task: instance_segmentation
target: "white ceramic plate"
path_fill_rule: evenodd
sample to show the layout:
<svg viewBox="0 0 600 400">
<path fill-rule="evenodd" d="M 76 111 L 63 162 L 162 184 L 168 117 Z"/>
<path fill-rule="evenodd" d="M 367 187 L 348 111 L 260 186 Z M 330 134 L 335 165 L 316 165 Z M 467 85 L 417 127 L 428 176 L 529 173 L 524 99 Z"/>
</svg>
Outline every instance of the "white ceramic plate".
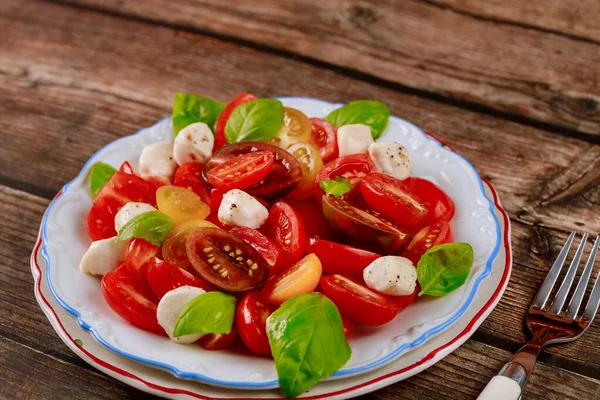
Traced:
<svg viewBox="0 0 600 400">
<path fill-rule="evenodd" d="M 101 343 L 117 354 L 170 372 L 179 377 L 222 387 L 250 389 L 265 389 L 278 387 L 276 372 L 272 360 L 224 351 L 218 352 L 205 351 L 198 346 L 183 346 L 131 326 L 113 312 L 103 299 L 98 279 L 78 272 L 79 261 L 90 243 L 86 233 L 85 218 L 91 205 L 87 179 L 90 166 L 98 160 L 117 166 L 127 159 L 134 165 L 145 145 L 161 140 L 172 140 L 170 119 L 166 118 L 154 126 L 109 144 L 93 156 L 75 180 L 65 186 L 61 195 L 50 204 L 42 222 L 42 254 L 46 264 L 48 285 L 57 302 L 77 318 L 77 322 Z M 475 254 L 474 264 L 470 275 L 463 286 L 451 294 L 442 298 L 423 298 L 404 310 L 399 318 L 378 329 L 358 329 L 349 340 L 353 353 L 349 362 L 329 379 L 336 379 L 365 373 L 390 362 L 412 349 L 419 347 L 457 321 L 473 304 L 473 299 L 480 285 L 489 275 L 501 245 L 500 225 L 493 211 L 493 202 L 484 194 L 484 185 L 476 171 L 465 159 L 446 148 L 413 125 L 396 117 L 391 117 L 389 126 L 379 141 L 396 141 L 408 147 L 413 163 L 413 175 L 430 179 L 444 189 L 456 203 L 456 214 L 451 224 L 455 240 L 467 242 L 473 246 Z M 324 116 L 338 106 L 314 99 L 296 98 L 283 98 L 283 104 L 303 110 L 310 117 Z"/>
<path fill-rule="evenodd" d="M 500 219 L 503 241 L 499 254 L 492 266 L 492 273 L 481 285 L 473 300 L 473 305 L 449 328 L 423 345 L 383 367 L 356 377 L 331 381 L 321 382 L 300 397 L 314 399 L 346 399 L 367 393 L 407 378 L 433 365 L 462 344 L 470 336 L 493 309 L 500 298 L 508 282 L 511 270 L 510 229 L 508 216 L 497 201 L 492 186 L 486 182 L 488 196 L 496 200 L 496 216 Z M 247 392 L 210 386 L 187 380 L 181 380 L 172 375 L 127 359 L 112 352 L 96 341 L 78 325 L 75 319 L 61 307 L 51 295 L 45 279 L 45 264 L 40 254 L 41 238 L 32 253 L 31 266 L 35 282 L 34 288 L 37 301 L 60 337 L 78 356 L 97 369 L 127 384 L 146 392 L 164 397 L 182 400 L 197 399 L 277 399 L 284 400 L 280 391 L 276 389 Z"/>
</svg>

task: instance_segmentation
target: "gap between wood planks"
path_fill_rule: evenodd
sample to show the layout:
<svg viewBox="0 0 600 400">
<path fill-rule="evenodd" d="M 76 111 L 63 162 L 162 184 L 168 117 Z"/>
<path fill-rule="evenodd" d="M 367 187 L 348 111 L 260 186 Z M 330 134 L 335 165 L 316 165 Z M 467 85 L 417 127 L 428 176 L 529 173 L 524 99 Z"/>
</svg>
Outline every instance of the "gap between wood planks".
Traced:
<svg viewBox="0 0 600 400">
<path fill-rule="evenodd" d="M 594 144 L 600 144 L 600 137 L 550 123 L 541 121 L 521 115 L 500 111 L 487 106 L 466 100 L 454 98 L 440 94 L 407 86 L 403 84 L 385 79 L 365 72 L 331 63 L 312 57 L 250 40 L 176 23 L 171 23 L 154 18 L 120 13 L 115 11 L 84 4 L 73 3 L 60 0 L 44 0 L 44 1 L 82 10 L 91 11 L 117 18 L 134 21 L 153 26 L 159 26 L 177 30 L 183 32 L 191 33 L 246 47 L 266 53 L 282 57 L 288 57 L 300 62 L 316 67 L 331 70 L 341 75 L 406 94 L 414 95 L 437 102 L 458 107 L 481 114 L 503 119 L 513 122 L 565 136 L 584 140 Z M 438 3 L 422 2 L 440 7 Z M 527 24 L 526 28 L 535 29 Z"/>
</svg>

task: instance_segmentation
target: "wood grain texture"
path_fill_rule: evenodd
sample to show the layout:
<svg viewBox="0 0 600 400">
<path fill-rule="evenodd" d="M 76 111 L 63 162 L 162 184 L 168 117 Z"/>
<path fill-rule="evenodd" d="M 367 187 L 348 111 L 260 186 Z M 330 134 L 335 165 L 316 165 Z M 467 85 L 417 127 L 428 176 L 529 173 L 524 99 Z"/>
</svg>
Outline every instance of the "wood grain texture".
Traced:
<svg viewBox="0 0 600 400">
<path fill-rule="evenodd" d="M 358 98 L 377 98 L 387 103 L 394 114 L 407 119 L 447 141 L 471 161 L 482 175 L 492 180 L 511 216 L 528 223 L 566 230 L 576 229 L 600 232 L 599 145 L 579 139 L 565 137 L 527 126 L 380 87 L 330 71 L 280 56 L 267 57 L 257 50 L 196 35 L 57 5 L 5 1 L 3 14 L 8 40 L 0 51 L 0 95 L 7 99 L 0 108 L 0 126 L 5 142 L 0 151 L 0 177 L 12 185 L 49 198 L 77 174 L 86 160 L 104 144 L 154 123 L 169 113 L 174 91 L 191 91 L 221 100 L 227 100 L 243 89 L 261 96 L 294 95 L 315 97 L 333 101 L 345 101 Z M 36 168 L 28 168 L 31 157 L 37 159 Z M 28 7 L 44 10 L 39 14 Z"/>
<path fill-rule="evenodd" d="M 600 97 L 597 90 L 600 72 L 595 66 L 600 60 L 600 48 L 597 43 L 589 43 L 563 36 L 553 35 L 515 25 L 495 23 L 448 10 L 425 1 L 334 0 L 323 2 L 308 0 L 285 1 L 271 0 L 258 2 L 231 0 L 214 1 L 192 0 L 173 2 L 166 0 L 66 0 L 71 3 L 155 22 L 213 34 L 219 37 L 233 38 L 290 53 L 295 53 L 319 62 L 366 74 L 384 80 L 386 84 L 394 84 L 499 111 L 595 135 L 600 134 Z"/>
<path fill-rule="evenodd" d="M 429 3 L 442 5 L 453 11 L 489 19 L 491 21 L 498 21 L 529 26 L 553 33 L 566 34 L 579 38 L 596 42 L 600 42 L 600 21 L 597 17 L 600 13 L 600 3 L 595 0 L 584 0 L 573 2 L 561 0 L 488 0 L 484 1 L 474 0 L 423 0 Z"/>
</svg>

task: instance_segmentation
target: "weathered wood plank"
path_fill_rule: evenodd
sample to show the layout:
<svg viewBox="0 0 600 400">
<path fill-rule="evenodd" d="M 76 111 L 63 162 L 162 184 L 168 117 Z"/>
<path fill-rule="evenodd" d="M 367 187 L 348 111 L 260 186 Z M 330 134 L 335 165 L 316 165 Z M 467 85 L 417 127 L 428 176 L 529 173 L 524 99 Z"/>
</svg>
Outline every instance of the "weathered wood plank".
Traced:
<svg viewBox="0 0 600 400">
<path fill-rule="evenodd" d="M 464 14 L 449 12 L 437 5 L 421 1 L 355 1 L 337 0 L 322 2 L 312 0 L 282 1 L 241 2 L 233 0 L 172 2 L 168 0 L 137 1 L 133 0 L 65 0 L 72 3 L 202 32 L 207 32 L 223 37 L 240 39 L 286 52 L 293 52 L 318 61 L 361 72 L 396 84 L 497 110 L 595 135 L 600 133 L 600 99 L 597 90 L 600 75 L 596 66 L 600 60 L 600 47 L 596 44 L 507 24 L 499 24 Z M 595 13 L 589 12 L 589 18 L 594 18 Z"/>
<path fill-rule="evenodd" d="M 600 3 L 594 0 L 571 1 L 553 0 L 530 0 L 526 1 L 516 0 L 488 0 L 484 1 L 472 0 L 423 0 L 429 3 L 443 5 L 454 11 L 467 13 L 496 21 L 505 21 L 509 23 L 523 24 L 552 32 L 566 34 L 593 41 L 600 42 L 600 22 L 597 17 L 600 13 Z"/>
<path fill-rule="evenodd" d="M 482 174 L 492 180 L 509 212 L 524 221 L 562 229 L 577 229 L 600 232 L 599 145 L 550 133 L 530 127 L 373 85 L 327 70 L 282 57 L 270 56 L 255 50 L 204 37 L 62 6 L 40 3 L 35 6 L 44 12 L 33 12 L 19 2 L 6 1 L 2 23 L 9 39 L 0 50 L 0 128 L 3 133 L 3 145 L 0 149 L 0 177 L 11 184 L 48 197 L 75 176 L 85 161 L 100 147 L 117 138 L 154 123 L 169 112 L 173 92 L 178 90 L 198 92 L 224 101 L 243 89 L 265 96 L 280 95 L 304 95 L 338 102 L 358 98 L 377 98 L 389 104 L 393 113 L 412 121 L 450 143 L 469 159 Z M 36 158 L 36 168 L 31 168 L 31 158 Z"/>
</svg>

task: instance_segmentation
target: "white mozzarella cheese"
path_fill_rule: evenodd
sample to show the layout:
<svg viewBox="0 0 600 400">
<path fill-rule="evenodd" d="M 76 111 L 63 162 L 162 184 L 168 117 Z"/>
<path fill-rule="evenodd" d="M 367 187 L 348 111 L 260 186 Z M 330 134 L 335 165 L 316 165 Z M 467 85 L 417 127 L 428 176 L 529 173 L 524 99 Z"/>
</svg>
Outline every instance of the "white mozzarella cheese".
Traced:
<svg viewBox="0 0 600 400">
<path fill-rule="evenodd" d="M 111 238 L 105 239 L 92 242 L 92 243 L 82 258 L 80 264 L 80 271 L 93 275 L 104 275 L 114 269 L 125 260 L 125 255 L 128 242 L 126 241 L 115 243 L 116 236 Z"/>
<path fill-rule="evenodd" d="M 363 278 L 368 287 L 381 293 L 393 296 L 403 296 L 412 294 L 416 287 L 417 278 L 416 273 L 416 269 L 411 261 L 407 258 L 396 256 L 384 256 L 373 261 L 363 272 Z"/>
<path fill-rule="evenodd" d="M 140 166 L 140 175 L 144 178 L 155 177 L 160 178 L 167 183 L 170 181 L 176 170 L 178 165 L 173 156 L 173 144 L 168 142 L 159 142 L 146 146 L 143 150 L 140 156 L 139 162 Z"/>
<path fill-rule="evenodd" d="M 158 211 L 154 207 L 146 203 L 140 202 L 129 202 L 120 209 L 115 216 L 115 229 L 118 233 L 124 225 L 132 219 L 137 216 L 144 213 L 152 211 Z"/>
<path fill-rule="evenodd" d="M 232 189 L 225 194 L 218 210 L 218 217 L 220 222 L 226 225 L 241 226 L 257 229 L 265 222 L 268 217 L 268 211 L 257 199 L 243 191 L 238 189 Z"/>
<path fill-rule="evenodd" d="M 374 143 L 369 146 L 368 151 L 371 158 L 378 171 L 392 176 L 400 180 L 408 178 L 411 174 L 412 168 L 412 164 L 406 148 L 398 143 Z"/>
<path fill-rule="evenodd" d="M 198 122 L 187 126 L 179 132 L 174 142 L 173 152 L 175 161 L 180 165 L 193 161 L 201 163 L 206 163 L 212 155 L 212 151 L 214 142 L 214 136 L 208 125 L 202 122 Z"/>
<path fill-rule="evenodd" d="M 337 138 L 339 153 L 339 157 L 354 154 L 366 154 L 370 145 L 374 142 L 371 133 L 371 129 L 368 125 L 360 124 L 353 124 L 340 127 L 337 132 Z"/>
<path fill-rule="evenodd" d="M 157 308 L 157 319 L 159 324 L 174 342 L 182 344 L 187 344 L 195 342 L 204 335 L 198 334 L 186 335 L 178 337 L 173 337 L 174 330 L 176 321 L 186 304 L 193 299 L 205 293 L 203 289 L 190 286 L 182 286 L 166 293 L 161 299 Z"/>
</svg>

